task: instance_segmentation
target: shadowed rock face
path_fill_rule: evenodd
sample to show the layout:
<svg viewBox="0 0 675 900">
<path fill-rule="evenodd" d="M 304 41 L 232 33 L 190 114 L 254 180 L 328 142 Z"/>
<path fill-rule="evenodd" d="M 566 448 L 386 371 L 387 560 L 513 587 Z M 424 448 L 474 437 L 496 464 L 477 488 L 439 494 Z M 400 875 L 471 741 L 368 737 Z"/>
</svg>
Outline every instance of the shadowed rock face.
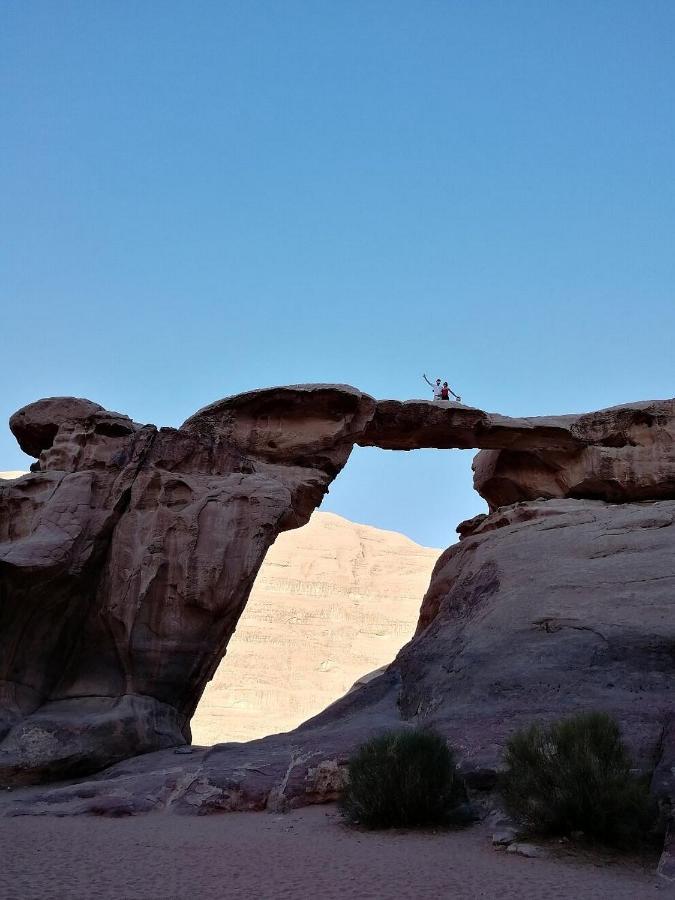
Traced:
<svg viewBox="0 0 675 900">
<path fill-rule="evenodd" d="M 132 754 L 184 743 L 189 737 L 189 721 L 205 685 L 221 659 L 267 549 L 280 531 L 305 523 L 348 456 L 375 403 L 350 388 L 312 387 L 276 391 L 271 406 L 269 392 L 256 392 L 206 409 L 177 430 L 142 426 L 87 401 L 59 399 L 38 402 L 12 416 L 11 426 L 23 449 L 39 457 L 39 471 L 0 487 L 0 617 L 0 781 L 26 782 L 90 771 Z"/>
<path fill-rule="evenodd" d="M 478 483 L 493 506 L 507 483 L 518 501 L 540 489 L 536 466 L 527 475 L 523 459 L 537 458 L 550 471 L 561 459 L 555 489 L 572 495 L 621 499 L 674 496 L 673 403 L 639 404 L 577 417 L 509 419 L 452 403 L 377 401 L 348 386 L 310 385 L 251 392 L 207 406 L 176 430 L 142 426 L 86 400 L 57 398 L 34 403 L 13 415 L 10 425 L 24 451 L 40 458 L 35 471 L 0 488 L 0 782 L 25 783 L 91 772 L 129 756 L 189 742 L 189 721 L 205 686 L 222 658 L 266 551 L 281 531 L 304 525 L 356 444 L 392 449 L 478 447 L 504 452 L 501 469 Z M 415 641 L 387 678 L 403 685 L 400 701 L 406 716 L 428 716 L 435 700 L 422 690 L 423 670 L 443 678 Z M 483 566 L 476 582 L 469 577 L 464 609 L 495 593 L 496 569 Z M 423 609 L 419 629 L 432 629 L 439 586 L 435 581 Z M 463 532 L 485 533 L 498 525 L 486 521 Z M 392 701 L 385 690 L 380 698 L 389 711 Z M 369 714 L 370 729 L 379 720 Z M 622 484 L 623 496 L 612 494 Z"/>
</svg>

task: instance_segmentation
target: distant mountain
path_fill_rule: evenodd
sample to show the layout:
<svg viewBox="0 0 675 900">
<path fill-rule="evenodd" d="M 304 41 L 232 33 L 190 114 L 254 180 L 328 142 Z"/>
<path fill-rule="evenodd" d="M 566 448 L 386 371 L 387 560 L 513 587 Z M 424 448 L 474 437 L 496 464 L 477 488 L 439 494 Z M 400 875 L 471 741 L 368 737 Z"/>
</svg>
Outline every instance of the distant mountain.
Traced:
<svg viewBox="0 0 675 900">
<path fill-rule="evenodd" d="M 412 636 L 433 567 L 441 551 L 420 546 L 401 534 L 354 523 L 331 513 L 316 512 L 304 528 L 281 534 L 268 553 L 226 655 L 203 696 L 191 725 L 195 744 L 248 740 L 271 733 L 290 730 L 344 694 L 357 680 L 392 661 L 401 646 Z"/>
<path fill-rule="evenodd" d="M 9 480 L 17 478 L 27 473 L 24 471 L 20 471 L 0 471 L 0 479 Z"/>
</svg>

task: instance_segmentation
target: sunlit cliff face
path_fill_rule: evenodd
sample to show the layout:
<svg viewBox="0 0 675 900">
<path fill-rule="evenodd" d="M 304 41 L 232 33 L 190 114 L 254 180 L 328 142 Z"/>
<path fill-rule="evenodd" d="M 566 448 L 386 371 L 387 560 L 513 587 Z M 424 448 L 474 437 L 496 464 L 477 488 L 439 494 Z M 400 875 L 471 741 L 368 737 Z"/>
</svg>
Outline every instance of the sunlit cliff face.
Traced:
<svg viewBox="0 0 675 900">
<path fill-rule="evenodd" d="M 344 694 L 358 680 L 392 661 L 414 632 L 420 608 L 439 550 L 422 547 L 400 534 L 353 523 L 331 513 L 316 512 L 305 528 L 281 534 L 269 551 L 223 661 L 204 694 L 191 723 L 194 744 L 208 744 L 232 740 L 243 741 L 294 728 Z"/>
</svg>

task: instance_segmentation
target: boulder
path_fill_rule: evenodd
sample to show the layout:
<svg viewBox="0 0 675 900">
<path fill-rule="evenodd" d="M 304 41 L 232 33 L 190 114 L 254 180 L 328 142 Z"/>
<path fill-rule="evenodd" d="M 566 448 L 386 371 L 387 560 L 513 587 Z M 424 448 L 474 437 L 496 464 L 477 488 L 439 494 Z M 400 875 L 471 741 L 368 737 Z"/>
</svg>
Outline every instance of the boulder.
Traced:
<svg viewBox="0 0 675 900">
<path fill-rule="evenodd" d="M 60 427 L 70 424 L 81 424 L 100 414 L 111 416 L 101 406 L 86 399 L 67 397 L 57 397 L 44 399 L 28 405 L 17 411 L 10 419 L 10 428 L 21 448 L 26 454 L 37 458 L 44 451 L 51 447 Z"/>
</svg>

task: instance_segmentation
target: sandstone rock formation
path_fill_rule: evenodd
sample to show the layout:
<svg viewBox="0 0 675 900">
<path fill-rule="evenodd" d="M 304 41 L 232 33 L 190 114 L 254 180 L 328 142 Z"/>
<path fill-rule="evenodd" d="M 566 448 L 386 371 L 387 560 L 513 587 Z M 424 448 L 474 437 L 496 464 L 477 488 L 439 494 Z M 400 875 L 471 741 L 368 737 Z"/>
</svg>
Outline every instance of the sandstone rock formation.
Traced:
<svg viewBox="0 0 675 900">
<path fill-rule="evenodd" d="M 25 452 L 39 457 L 35 472 L 0 486 L 0 782 L 30 782 L 91 772 L 131 755 L 183 744 L 190 739 L 189 722 L 203 689 L 221 660 L 266 552 L 279 533 L 305 523 L 356 444 L 394 449 L 472 447 L 531 455 L 553 470 L 561 458 L 576 462 L 574 477 L 555 479 L 556 489 L 576 496 L 628 501 L 673 497 L 673 401 L 632 405 L 581 416 L 511 419 L 451 403 L 378 401 L 346 386 L 309 385 L 250 392 L 207 406 L 176 430 L 143 426 L 86 400 L 59 398 L 34 403 L 13 415 L 10 426 Z M 400 711 L 389 688 L 400 683 L 400 707 L 408 717 L 429 716 L 443 705 L 414 663 L 418 656 L 443 679 L 439 655 L 455 659 L 466 633 L 453 630 L 449 649 L 436 651 L 421 639 L 447 621 L 436 580 L 422 612 L 421 633 L 402 663 L 333 709 L 332 716 L 368 706 L 367 719 L 339 728 L 342 742 Z M 456 578 L 461 590 L 455 602 L 463 617 L 478 603 L 481 623 L 491 607 L 479 606 L 480 597 L 495 595 L 495 577 L 487 563 L 476 572 L 468 565 L 499 525 L 503 536 L 540 516 L 535 503 L 512 522 L 504 512 L 464 530 L 467 542 Z M 517 477 L 498 471 L 478 483 L 493 507 L 505 483 L 517 486 L 511 500 L 529 499 L 538 480 L 521 466 Z M 475 695 L 462 702 L 461 677 L 455 685 L 455 718 L 470 736 L 486 718 L 468 717 Z M 642 659 L 665 667 L 662 634 L 651 637 L 661 650 Z M 330 729 L 330 716 L 303 733 L 303 742 Z M 563 636 L 577 646 L 581 629 L 562 627 Z M 546 677 L 541 683 L 551 703 L 562 703 Z M 482 655 L 460 657 L 460 674 Z M 471 737 L 466 739 L 467 760 L 479 753 Z M 560 521 L 541 525 L 544 534 L 564 528 Z M 504 694 L 516 698 L 523 685 L 507 686 Z M 658 702 L 670 703 L 667 689 L 658 687 Z M 545 540 L 531 552 L 548 553 L 552 545 Z M 628 523 L 629 534 L 641 535 L 643 527 Z M 515 713 L 509 718 L 498 705 L 502 723 L 519 719 Z M 549 519 L 556 506 L 546 505 L 541 518 Z M 289 773 L 284 783 L 286 793 L 296 783 Z M 633 566 L 641 559 L 627 546 Z M 648 695 L 654 692 L 658 679 L 649 681 Z M 522 714 L 539 709 L 532 700 Z M 648 577 L 639 574 L 636 593 Z M 287 746 L 276 757 L 287 761 Z M 659 613 L 667 620 L 665 600 Z"/>
<path fill-rule="evenodd" d="M 486 450 L 478 454 L 474 462 L 474 486 L 493 509 L 519 501 L 568 497 L 595 498 L 619 502 L 634 500 L 667 499 L 675 497 L 675 400 L 630 404 L 576 417 L 569 429 L 580 442 L 577 446 L 565 449 L 551 446 L 541 449 L 511 447 L 498 450 Z"/>
<path fill-rule="evenodd" d="M 205 691 L 190 725 L 195 744 L 211 744 L 224 740 L 243 741 L 293 729 L 328 706 L 364 677 L 390 663 L 415 632 L 420 606 L 440 551 L 420 546 L 401 534 L 354 523 L 331 513 L 315 512 L 305 527 L 280 535 L 268 552 L 224 659 Z"/>
<path fill-rule="evenodd" d="M 351 452 L 354 434 L 360 434 L 374 403 L 354 389 L 322 386 L 253 393 L 206 409 L 176 430 L 142 426 L 87 401 L 69 398 L 41 401 L 17 412 L 9 423 L 23 450 L 39 457 L 39 470 L 0 487 L 0 596 L 3 604 L 0 638 L 0 781 L 26 782 L 90 771 L 132 754 L 184 743 L 190 737 L 189 721 L 205 685 L 219 664 L 267 549 L 281 530 L 304 524 Z"/>
<path fill-rule="evenodd" d="M 382 675 L 353 691 L 295 731 L 241 744 L 223 744 L 182 757 L 169 750 L 118 763 L 89 783 L 6 799 L 5 811 L 62 812 L 102 811 L 121 812 L 165 807 L 184 812 L 291 806 L 332 798 L 340 783 L 341 767 L 354 746 L 380 728 L 428 723 L 443 731 L 457 748 L 462 768 L 474 788 L 493 786 L 505 740 L 514 730 L 536 719 L 550 719 L 581 709 L 603 709 L 616 715 L 642 770 L 653 773 L 653 786 L 661 797 L 675 797 L 675 689 L 673 648 L 675 644 L 675 500 L 621 505 L 589 500 L 553 500 L 518 504 L 489 515 L 475 531 L 440 557 L 424 601 L 417 634 Z"/>
</svg>

